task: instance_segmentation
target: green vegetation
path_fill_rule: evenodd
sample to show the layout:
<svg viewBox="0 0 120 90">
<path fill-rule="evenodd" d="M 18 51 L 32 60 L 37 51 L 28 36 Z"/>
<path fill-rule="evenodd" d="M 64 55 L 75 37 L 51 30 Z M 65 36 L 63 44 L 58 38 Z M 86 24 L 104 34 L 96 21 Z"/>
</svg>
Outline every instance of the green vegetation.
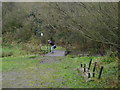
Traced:
<svg viewBox="0 0 120 90">
<path fill-rule="evenodd" d="M 115 57 L 103 56 L 105 57 L 93 57 L 95 56 L 89 57 L 79 57 L 75 55 L 69 55 L 65 57 L 58 57 L 54 58 L 52 57 L 48 57 L 48 61 L 49 60 L 55 60 L 51 63 L 49 63 L 49 61 L 45 63 L 39 63 L 41 62 L 45 62 L 47 59 L 42 59 L 46 57 L 42 56 L 40 56 L 36 54 L 36 55 L 32 53 L 27 54 L 25 50 L 23 51 L 19 50 L 23 47 L 22 46 L 16 45 L 16 47 L 12 47 L 12 45 L 9 45 L 9 47 L 7 46 L 8 48 L 3 47 L 3 52 L 12 53 L 12 55 L 10 56 L 5 56 L 2 58 L 2 62 L 1 61 L 0 63 L 2 63 L 2 70 L 3 73 L 10 72 L 22 72 L 23 74 L 21 74 L 21 81 L 23 80 L 22 77 L 26 78 L 26 80 L 27 86 L 30 87 L 35 87 L 40 88 L 44 87 L 49 88 L 118 88 L 118 59 Z M 84 78 L 83 78 L 77 70 L 77 68 L 80 68 L 80 64 L 87 64 L 87 68 L 91 58 L 93 59 L 91 67 L 91 71 L 92 71 L 94 63 L 95 62 L 97 61 L 98 63 L 96 78 L 98 77 L 99 69 L 100 71 L 100 66 L 104 66 L 104 67 L 101 80 L 95 79 L 95 81 L 91 81 L 85 82 Z M 33 76 L 35 76 L 37 80 L 36 82 L 33 78 Z M 18 77 L 13 75 L 13 77 L 11 78 Z M 43 46 L 44 49 L 47 46 Z M 27 78 L 31 78 L 29 81 Z M 60 49 L 61 49 L 61 47 L 57 47 Z M 37 86 L 33 85 L 36 84 L 37 84 Z M 28 73 L 26 74 L 24 75 L 24 73 Z M 12 75 L 11 73 L 10 75 Z M 14 87 L 13 85 L 12 87 Z M 19 81 L 19 78 L 18 79 Z M 47 83 L 49 84 L 46 84 Z"/>
<path fill-rule="evenodd" d="M 46 53 L 47 53 L 47 50 L 49 53 L 50 49 L 50 45 L 46 46 L 47 45 L 43 45 L 41 46 L 32 44 L 28 43 L 30 44 L 26 43 L 23 43 L 18 45 L 18 44 L 15 43 L 10 45 L 6 44 L 8 45 L 3 45 L 2 50 L 2 57 L 6 57 L 11 56 L 13 57 L 18 56 L 30 55 L 34 55 L 37 54 L 35 55 L 40 54 L 40 55 Z M 56 46 L 58 47 L 54 50 L 64 50 L 66 49 L 60 46 Z M 42 51 L 45 50 L 45 52 Z"/>
<path fill-rule="evenodd" d="M 61 57 L 57 57 L 57 62 L 55 61 L 51 63 L 48 62 L 44 63 L 40 63 L 44 57 L 40 56 L 21 56 L 17 57 L 7 57 L 3 58 L 3 63 L 2 61 L 3 68 L 2 66 L 3 72 L 16 72 L 20 71 L 21 72 L 25 71 L 27 74 L 23 77 L 31 78 L 29 83 L 28 86 L 30 85 L 32 87 L 36 87 L 43 88 L 41 87 L 52 88 L 89 88 L 117 88 L 118 86 L 118 66 L 117 59 L 114 59 L 114 61 L 106 64 L 102 61 L 104 60 L 103 57 L 75 57 L 71 56 Z M 83 64 L 87 64 L 88 67 L 88 65 L 90 58 L 92 58 L 94 63 L 96 60 L 99 64 L 101 67 L 101 65 L 105 67 L 104 68 L 102 76 L 101 80 L 95 79 L 95 81 L 91 81 L 85 82 L 83 77 L 79 75 L 81 74 L 79 72 L 78 74 L 77 68 L 79 68 L 81 63 Z M 33 77 L 36 76 L 37 80 L 38 81 L 34 81 L 32 77 Z M 34 86 L 35 83 L 39 85 L 38 86 Z M 46 83 L 50 83 L 48 85 L 44 84 Z M 91 69 L 92 70 L 93 68 L 93 63 Z M 54 59 L 55 58 L 49 57 L 50 58 Z M 99 72 L 99 68 L 98 70 L 97 74 Z M 31 72 L 33 74 L 28 74 Z M 18 76 L 13 76 L 16 77 Z M 22 77 L 22 75 L 20 76 Z M 20 79 L 22 80 L 22 78 Z"/>
<path fill-rule="evenodd" d="M 77 50 L 77 53 L 74 54 L 85 53 L 92 55 L 100 54 L 101 55 L 106 55 L 107 51 L 111 49 L 112 52 L 119 51 L 119 35 L 120 31 L 118 28 L 118 3 L 116 2 L 110 2 L 112 3 L 106 2 L 107 3 L 101 2 L 90 2 L 92 3 L 86 2 L 82 2 L 72 3 L 74 2 L 68 3 L 70 2 L 62 3 L 64 2 L 59 3 L 55 2 L 56 3 L 41 3 L 43 2 L 37 3 L 33 3 L 35 2 L 29 3 L 21 3 L 7 2 L 2 4 L 3 13 L 2 17 L 3 23 L 3 28 L 2 33 L 3 43 L 7 43 L 10 44 L 14 42 L 21 43 L 30 43 L 28 44 L 27 44 L 28 48 L 36 48 L 36 50 L 40 49 L 40 44 L 44 45 L 47 44 L 47 40 L 49 39 L 53 39 L 58 46 L 63 46 L 64 48 L 68 46 L 68 42 L 72 45 L 71 49 L 73 50 Z M 43 36 L 41 36 L 41 31 L 43 34 Z M 33 44 L 29 45 L 31 42 Z M 37 51 L 32 51 L 35 52 Z"/>
<path fill-rule="evenodd" d="M 2 57 L 13 56 L 25 55 L 27 52 L 20 50 L 21 48 L 16 46 L 14 47 L 3 47 L 2 50 Z"/>
<path fill-rule="evenodd" d="M 31 56 L 19 56 L 17 57 L 7 57 L 3 58 L 2 62 L 3 60 L 2 64 L 3 68 L 2 66 L 3 73 L 5 71 L 13 70 L 16 69 L 14 70 L 25 69 L 27 66 L 27 68 L 34 65 L 36 62 L 36 60 L 30 60 L 31 58 Z M 32 55 L 32 57 L 33 57 L 33 56 Z"/>
<path fill-rule="evenodd" d="M 44 45 L 42 47 L 41 45 L 41 50 L 45 50 L 49 49 L 49 52 L 51 47 L 49 44 L 48 46 Z M 60 46 L 57 46 L 55 50 L 64 50 L 66 49 Z"/>
<path fill-rule="evenodd" d="M 14 87 L 41 88 L 45 87 L 46 88 L 119 88 L 118 77 L 118 61 L 120 58 L 120 42 L 119 35 L 120 31 L 118 28 L 118 3 L 116 2 L 105 3 L 105 2 L 73 2 L 69 3 L 69 2 L 64 3 L 64 2 L 59 3 L 55 2 L 55 3 L 48 2 L 44 3 L 40 2 L 41 3 L 32 2 L 28 3 L 8 2 L 4 2 L 2 5 L 2 39 L 0 36 L 0 43 L 2 43 L 2 46 L 0 46 L 0 50 L 2 50 L 2 55 L 0 59 L 3 59 L 0 62 L 0 67 L 2 64 L 3 80 L 3 87 L 9 87 L 13 88 Z M 88 64 L 91 57 L 93 60 L 93 62 L 97 62 L 97 67 L 96 72 L 98 77 L 98 73 L 100 69 L 100 66 L 104 66 L 102 76 L 103 77 L 99 80 L 93 77 L 94 81 L 85 82 L 84 79 L 77 70 L 80 66 L 80 64 Z M 56 50 L 63 50 L 70 54 L 64 57 L 51 57 L 43 56 L 43 54 L 48 53 L 51 45 L 48 45 L 48 39 L 52 39 L 55 43 L 57 47 Z M 94 63 L 92 63 L 91 69 L 92 71 Z M 40 34 L 43 33 L 43 36 Z"/>
</svg>

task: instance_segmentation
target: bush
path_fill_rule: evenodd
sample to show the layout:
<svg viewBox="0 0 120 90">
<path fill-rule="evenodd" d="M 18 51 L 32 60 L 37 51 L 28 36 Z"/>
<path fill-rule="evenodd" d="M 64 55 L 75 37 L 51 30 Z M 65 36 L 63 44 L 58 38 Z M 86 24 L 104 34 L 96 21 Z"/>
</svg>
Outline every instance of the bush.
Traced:
<svg viewBox="0 0 120 90">
<path fill-rule="evenodd" d="M 2 57 L 6 57 L 14 55 L 13 54 L 13 52 L 2 52 Z"/>
<path fill-rule="evenodd" d="M 108 52 L 107 50 L 106 56 L 113 58 L 115 58 L 117 56 L 117 52 L 114 52 L 110 50 Z"/>
<path fill-rule="evenodd" d="M 110 63 L 118 60 L 116 59 L 118 58 L 114 57 L 104 56 L 101 61 L 105 63 Z"/>
</svg>

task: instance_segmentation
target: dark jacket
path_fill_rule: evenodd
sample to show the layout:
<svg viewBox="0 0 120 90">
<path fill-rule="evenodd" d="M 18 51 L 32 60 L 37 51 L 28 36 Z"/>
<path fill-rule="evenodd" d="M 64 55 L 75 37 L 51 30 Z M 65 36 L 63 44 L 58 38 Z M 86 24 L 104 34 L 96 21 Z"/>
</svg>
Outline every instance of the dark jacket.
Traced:
<svg viewBox="0 0 120 90">
<path fill-rule="evenodd" d="M 51 40 L 50 39 L 49 43 L 51 46 L 55 45 L 53 41 Z"/>
</svg>

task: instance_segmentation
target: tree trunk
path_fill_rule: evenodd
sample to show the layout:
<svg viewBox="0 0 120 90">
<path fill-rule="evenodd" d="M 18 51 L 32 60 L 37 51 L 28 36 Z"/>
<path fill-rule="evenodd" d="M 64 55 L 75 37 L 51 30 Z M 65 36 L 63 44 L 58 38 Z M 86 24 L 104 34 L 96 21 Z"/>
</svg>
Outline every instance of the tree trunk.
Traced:
<svg viewBox="0 0 120 90">
<path fill-rule="evenodd" d="M 99 52 L 101 56 L 104 56 L 105 55 L 105 51 L 104 44 L 102 44 L 101 43 Z"/>
<path fill-rule="evenodd" d="M 120 47 L 117 47 L 117 54 L 119 61 L 120 59 Z"/>
</svg>

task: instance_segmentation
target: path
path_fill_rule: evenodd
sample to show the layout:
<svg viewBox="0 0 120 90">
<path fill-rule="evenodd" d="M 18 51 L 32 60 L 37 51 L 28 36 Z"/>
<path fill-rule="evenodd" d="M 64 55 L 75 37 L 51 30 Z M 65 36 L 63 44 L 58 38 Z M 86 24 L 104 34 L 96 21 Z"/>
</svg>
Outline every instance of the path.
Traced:
<svg viewBox="0 0 120 90">
<path fill-rule="evenodd" d="M 51 53 L 51 52 L 45 55 L 46 56 L 65 56 L 65 51 L 57 50 L 56 49 L 54 53 Z"/>
<path fill-rule="evenodd" d="M 33 66 L 25 68 L 26 69 L 20 70 L 14 70 L 7 72 L 3 72 L 2 75 L 3 75 L 2 78 L 2 84 L 3 82 L 2 87 L 5 88 L 40 88 L 47 87 L 45 88 L 56 87 L 61 87 L 59 86 L 63 87 L 63 88 L 67 86 L 61 86 L 63 84 L 64 80 L 64 79 L 61 75 L 57 74 L 61 69 L 57 69 L 58 64 L 60 64 L 63 57 L 51 57 L 54 56 L 65 56 L 64 53 L 66 52 L 58 50 L 53 54 L 49 53 L 42 57 L 40 57 L 34 58 L 39 61 L 35 64 L 33 64 Z M 24 62 L 23 60 L 22 62 Z M 33 60 L 34 62 L 34 59 Z"/>
</svg>

